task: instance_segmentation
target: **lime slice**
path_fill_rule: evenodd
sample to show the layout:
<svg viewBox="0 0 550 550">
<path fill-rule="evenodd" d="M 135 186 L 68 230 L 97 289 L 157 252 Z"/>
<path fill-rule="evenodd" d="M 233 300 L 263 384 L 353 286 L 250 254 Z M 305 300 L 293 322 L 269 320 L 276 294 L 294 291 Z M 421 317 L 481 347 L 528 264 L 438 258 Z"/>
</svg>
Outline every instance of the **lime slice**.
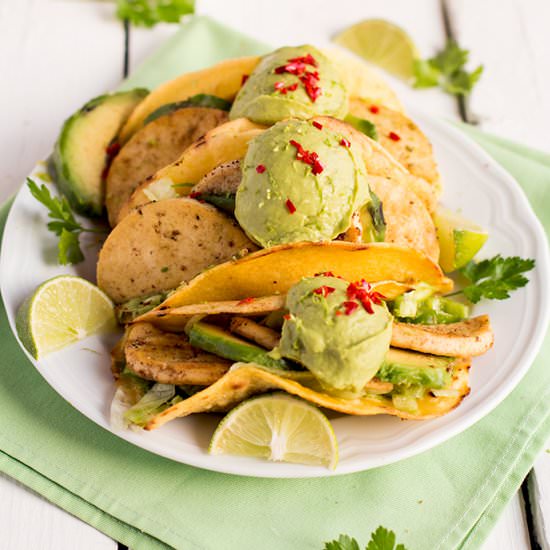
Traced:
<svg viewBox="0 0 550 550">
<path fill-rule="evenodd" d="M 388 21 L 380 19 L 369 19 L 356 24 L 348 28 L 334 38 L 335 42 L 347 48 L 364 59 L 373 63 L 397 77 L 407 80 L 413 78 L 413 66 L 414 60 L 420 57 L 417 49 L 411 37 L 400 27 Z"/>
<path fill-rule="evenodd" d="M 221 422 L 213 435 L 209 449 L 210 454 L 228 454 L 262 458 L 270 460 L 313 465 L 322 465 L 334 470 L 338 460 L 338 450 L 337 441 L 332 427 L 326 416 L 315 407 L 300 399 L 277 393 L 250 399 L 242 403 L 231 411 Z"/>
<path fill-rule="evenodd" d="M 443 208 L 439 208 L 434 219 L 440 246 L 440 255 L 439 262 L 442 268 L 446 272 L 451 272 L 462 267 L 471 261 L 487 240 L 488 234 L 484 229 L 466 219 L 459 214 Z"/>
<path fill-rule="evenodd" d="M 116 325 L 113 304 L 103 292 L 87 280 L 74 276 L 63 275 L 51 279 L 43 283 L 25 301 L 18 310 L 16 318 L 16 326 L 19 337 L 25 347 L 33 357 L 37 358 L 66 346 L 91 334 L 113 330 Z"/>
</svg>

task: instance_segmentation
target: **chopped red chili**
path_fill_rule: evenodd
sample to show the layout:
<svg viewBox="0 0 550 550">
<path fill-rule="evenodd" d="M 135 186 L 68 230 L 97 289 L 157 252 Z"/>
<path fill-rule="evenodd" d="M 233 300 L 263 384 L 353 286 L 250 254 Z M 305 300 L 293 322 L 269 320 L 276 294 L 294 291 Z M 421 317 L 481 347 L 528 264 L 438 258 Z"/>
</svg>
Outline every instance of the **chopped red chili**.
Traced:
<svg viewBox="0 0 550 550">
<path fill-rule="evenodd" d="M 307 94 L 313 103 L 320 96 L 322 92 L 320 87 L 318 86 L 319 80 L 319 74 L 317 71 L 313 72 L 306 71 L 304 74 L 299 77 L 301 81 L 305 88 Z"/>
<path fill-rule="evenodd" d="M 395 141 L 399 141 L 401 139 L 399 135 L 392 131 L 393 132 L 390 132 L 388 136 L 391 140 Z"/>
<path fill-rule="evenodd" d="M 312 167 L 312 171 L 314 175 L 318 175 L 325 169 L 319 160 L 318 154 L 315 152 L 311 152 L 304 149 L 301 144 L 294 140 L 290 140 L 289 143 L 297 149 L 296 159 L 308 164 Z"/>
<path fill-rule="evenodd" d="M 327 296 L 335 291 L 335 289 L 336 288 L 324 285 L 313 290 L 314 294 L 320 295 L 326 298 Z"/>
<path fill-rule="evenodd" d="M 352 313 L 359 307 L 358 303 L 354 301 L 347 301 L 343 302 L 344 311 L 345 315 L 349 316 Z"/>
<path fill-rule="evenodd" d="M 114 141 L 107 146 L 106 150 L 106 154 L 111 158 L 117 155 L 121 148 L 120 142 Z"/>
<path fill-rule="evenodd" d="M 294 91 L 298 88 L 298 83 L 294 83 L 286 87 L 282 81 L 277 81 L 274 85 L 275 90 L 280 92 L 282 95 L 286 95 L 289 91 Z"/>
<path fill-rule="evenodd" d="M 348 149 L 351 145 L 349 141 L 347 139 L 343 138 L 342 138 L 339 143 L 341 146 L 348 147 Z"/>
<path fill-rule="evenodd" d="M 296 212 L 296 208 L 292 201 L 289 199 L 287 199 L 285 204 L 290 214 L 292 214 Z"/>
<path fill-rule="evenodd" d="M 374 114 L 377 114 L 379 111 L 379 107 L 375 105 L 372 105 L 369 107 L 369 111 Z"/>
<path fill-rule="evenodd" d="M 374 310 L 372 304 L 380 305 L 385 297 L 373 290 L 370 284 L 363 279 L 359 282 L 354 283 L 350 283 L 347 289 L 347 295 L 350 300 L 358 300 L 364 308 L 369 314 L 373 314 Z"/>
<path fill-rule="evenodd" d="M 317 63 L 311 54 L 307 54 L 307 55 L 290 59 L 286 64 L 278 67 L 274 69 L 275 74 L 289 73 L 298 76 L 301 82 L 304 86 L 307 94 L 313 103 L 321 94 L 321 89 L 318 85 L 319 81 L 319 75 L 318 71 L 307 71 L 307 65 L 317 67 Z"/>
<path fill-rule="evenodd" d="M 319 272 L 314 275 L 316 277 L 320 276 L 333 277 L 335 276 L 333 272 L 331 271 L 327 271 L 325 272 Z"/>
<path fill-rule="evenodd" d="M 256 166 L 256 172 L 260 174 L 264 173 L 266 169 L 265 165 L 261 164 L 260 164 Z"/>
<path fill-rule="evenodd" d="M 289 314 L 285 314 L 283 317 L 284 320 L 289 320 L 291 319 L 291 315 Z"/>
<path fill-rule="evenodd" d="M 243 305 L 251 303 L 255 301 L 255 298 L 253 297 L 247 297 L 245 298 L 240 300 L 237 304 L 238 306 Z"/>
<path fill-rule="evenodd" d="M 247 74 L 243 74 L 241 80 L 241 86 L 245 84 L 249 77 L 249 75 Z"/>
<path fill-rule="evenodd" d="M 323 125 L 317 121 L 314 120 L 312 123 L 312 125 L 316 128 L 322 131 Z"/>
</svg>

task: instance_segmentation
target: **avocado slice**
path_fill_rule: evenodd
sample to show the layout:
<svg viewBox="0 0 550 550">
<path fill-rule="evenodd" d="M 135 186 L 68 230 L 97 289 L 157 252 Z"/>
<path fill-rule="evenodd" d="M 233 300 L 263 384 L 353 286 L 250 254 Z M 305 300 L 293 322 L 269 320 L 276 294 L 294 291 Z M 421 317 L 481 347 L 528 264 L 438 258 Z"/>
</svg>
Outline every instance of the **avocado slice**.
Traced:
<svg viewBox="0 0 550 550">
<path fill-rule="evenodd" d="M 193 107 L 204 107 L 213 108 L 225 111 L 229 111 L 231 107 L 231 102 L 213 95 L 205 94 L 197 94 L 182 101 L 176 102 L 163 105 L 147 116 L 144 121 L 144 125 L 149 123 L 160 117 L 171 113 L 182 108 Z"/>
<path fill-rule="evenodd" d="M 446 387 L 451 381 L 451 375 L 449 371 L 455 358 L 429 355 L 391 348 L 386 355 L 383 365 L 378 371 L 376 376 L 380 381 L 389 382 L 402 389 L 414 386 L 421 386 L 427 389 L 440 389 Z"/>
<path fill-rule="evenodd" d="M 257 364 L 269 367 L 287 370 L 291 368 L 289 363 L 283 359 L 276 359 L 270 356 L 268 352 L 264 349 L 234 336 L 221 328 L 217 326 L 200 321 L 194 323 L 189 327 L 186 330 L 191 345 L 230 360 Z"/>
<path fill-rule="evenodd" d="M 144 88 L 105 95 L 92 99 L 65 121 L 48 163 L 48 170 L 61 191 L 67 198 L 72 208 L 83 215 L 99 216 L 103 213 L 104 199 L 104 174 L 106 169 L 107 149 L 134 108 L 149 93 Z"/>
</svg>

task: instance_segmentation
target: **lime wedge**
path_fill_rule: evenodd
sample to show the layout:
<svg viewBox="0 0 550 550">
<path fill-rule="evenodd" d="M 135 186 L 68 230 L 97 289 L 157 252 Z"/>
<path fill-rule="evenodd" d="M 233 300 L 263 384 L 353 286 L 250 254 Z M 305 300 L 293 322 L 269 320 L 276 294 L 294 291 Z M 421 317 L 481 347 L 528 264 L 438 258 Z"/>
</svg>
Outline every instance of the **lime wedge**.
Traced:
<svg viewBox="0 0 550 550">
<path fill-rule="evenodd" d="M 42 284 L 26 299 L 17 312 L 16 326 L 19 337 L 25 347 L 33 357 L 37 358 L 66 346 L 91 334 L 113 330 L 116 326 L 113 304 L 107 296 L 93 284 L 79 277 L 62 275 L 51 279 Z"/>
<path fill-rule="evenodd" d="M 471 261 L 487 240 L 488 234 L 484 229 L 463 217 L 459 214 L 443 208 L 439 208 L 434 218 L 440 247 L 440 255 L 439 262 L 442 268 L 446 272 L 451 272 L 462 267 Z"/>
<path fill-rule="evenodd" d="M 413 78 L 413 66 L 414 60 L 420 57 L 417 49 L 411 37 L 400 27 L 388 21 L 380 19 L 367 19 L 348 28 L 334 38 L 335 42 L 345 47 L 361 57 L 394 75 L 405 80 Z"/>
<path fill-rule="evenodd" d="M 322 465 L 334 470 L 338 461 L 338 445 L 332 426 L 326 417 L 320 410 L 304 401 L 281 393 L 276 393 L 249 399 L 230 411 L 217 428 L 212 438 L 209 448 L 210 454 L 227 454 L 261 458 L 270 460 L 313 465 Z"/>
</svg>

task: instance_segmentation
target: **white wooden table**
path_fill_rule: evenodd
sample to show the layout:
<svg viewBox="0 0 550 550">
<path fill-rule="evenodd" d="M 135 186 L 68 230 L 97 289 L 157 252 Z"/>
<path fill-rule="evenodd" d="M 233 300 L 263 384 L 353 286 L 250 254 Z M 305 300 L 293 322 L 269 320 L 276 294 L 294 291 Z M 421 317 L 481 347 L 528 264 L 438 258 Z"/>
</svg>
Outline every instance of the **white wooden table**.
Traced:
<svg viewBox="0 0 550 550">
<path fill-rule="evenodd" d="M 0 0 L 0 72 L 3 76 L 0 127 L 0 203 L 16 190 L 37 160 L 47 155 L 63 120 L 88 99 L 115 87 L 122 76 L 124 45 L 123 27 L 114 17 L 114 3 L 105 1 L 65 0 Z M 485 63 L 485 73 L 470 101 L 472 111 L 480 118 L 483 129 L 550 152 L 550 3 L 546 0 L 451 0 L 451 18 L 455 34 L 463 46 L 471 49 L 472 64 Z M 439 0 L 342 0 L 335 2 L 315 0 L 197 0 L 197 12 L 211 15 L 231 26 L 275 46 L 309 42 L 323 45 L 337 31 L 364 18 L 379 17 L 394 21 L 408 29 L 425 57 L 444 45 L 445 35 Z M 0 476 L 0 547 L 12 550 L 42 549 L 69 550 L 114 550 L 117 543 L 9 479 Z M 508 507 L 482 550 L 512 549 L 521 550 L 531 548 L 523 498 L 519 492 Z M 533 480 L 537 495 L 533 507 L 539 528 L 550 532 L 550 454 L 544 452 L 538 459 Z M 395 84 L 405 102 L 409 99 L 433 114 L 458 119 L 456 101 L 436 90 L 415 92 L 400 83 Z M 132 29 L 130 44 L 130 70 L 174 32 L 174 26 L 160 25 L 153 30 Z"/>
</svg>

